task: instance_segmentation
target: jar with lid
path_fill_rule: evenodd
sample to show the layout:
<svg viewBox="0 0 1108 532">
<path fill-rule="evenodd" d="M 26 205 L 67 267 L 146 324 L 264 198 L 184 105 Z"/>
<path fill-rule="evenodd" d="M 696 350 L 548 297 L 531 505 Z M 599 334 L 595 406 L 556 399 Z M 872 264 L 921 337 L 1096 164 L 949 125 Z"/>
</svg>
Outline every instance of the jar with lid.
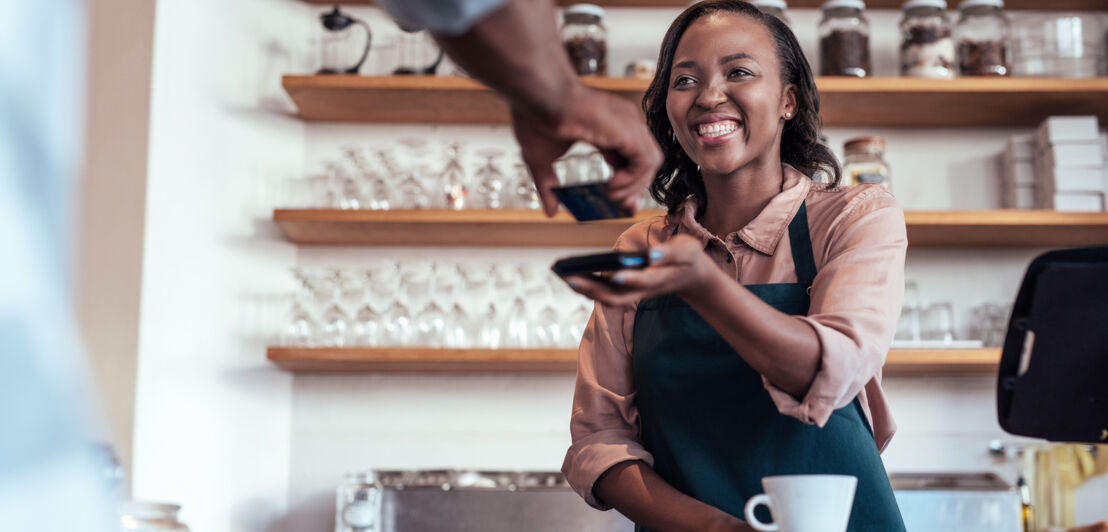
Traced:
<svg viewBox="0 0 1108 532">
<path fill-rule="evenodd" d="M 120 523 L 123 531 L 132 532 L 188 532 L 189 528 L 178 520 L 177 515 L 180 509 L 180 505 L 129 501 L 121 504 L 119 508 Z"/>
<path fill-rule="evenodd" d="M 814 182 L 818 183 L 829 184 L 833 182 L 834 178 L 833 169 L 824 164 L 819 164 L 817 168 L 810 177 Z M 827 137 L 821 134 L 818 138 L 819 143 L 830 150 L 829 147 L 829 141 Z"/>
<path fill-rule="evenodd" d="M 901 74 L 905 76 L 929 78 L 950 79 L 955 78 L 955 49 L 951 25 L 945 14 L 946 4 L 945 0 L 907 0 L 902 7 L 902 18 L 900 22 L 901 38 L 900 54 Z"/>
<path fill-rule="evenodd" d="M 578 75 L 587 76 L 591 75 L 600 76 L 607 76 L 607 30 L 603 23 L 604 9 L 594 4 L 575 4 L 566 8 L 563 14 L 563 24 L 560 31 L 560 37 L 569 57 L 571 64 Z"/>
<path fill-rule="evenodd" d="M 843 144 L 845 154 L 842 181 L 843 187 L 857 184 L 876 183 L 890 189 L 890 168 L 884 157 L 886 142 L 881 136 L 869 136 L 850 139 Z"/>
<path fill-rule="evenodd" d="M 869 46 L 870 26 L 864 14 L 866 4 L 861 0 L 828 0 L 821 5 L 822 17 L 818 27 L 820 58 L 820 76 L 842 76 L 865 77 L 872 74 L 871 58 Z"/>
<path fill-rule="evenodd" d="M 1008 48 L 1010 30 L 1008 20 L 1003 11 L 1003 0 L 963 0 L 959 6 L 960 17 L 955 30 L 959 74 L 965 76 L 1008 76 L 1010 71 Z"/>
<path fill-rule="evenodd" d="M 754 6 L 764 13 L 772 15 L 783 21 L 786 25 L 790 25 L 790 22 L 786 15 L 787 5 L 786 0 L 751 0 L 750 4 Z"/>
<path fill-rule="evenodd" d="M 381 532 L 380 520 L 382 508 L 382 497 L 383 487 L 375 471 L 360 471 L 346 474 L 344 483 L 338 488 L 336 505 L 335 528 L 336 532 Z"/>
</svg>

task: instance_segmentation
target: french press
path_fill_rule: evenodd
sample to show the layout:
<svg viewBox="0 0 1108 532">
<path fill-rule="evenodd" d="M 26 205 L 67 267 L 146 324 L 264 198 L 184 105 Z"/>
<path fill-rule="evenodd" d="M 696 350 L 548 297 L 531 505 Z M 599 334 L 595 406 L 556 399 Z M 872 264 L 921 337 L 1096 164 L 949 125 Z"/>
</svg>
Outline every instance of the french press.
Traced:
<svg viewBox="0 0 1108 532">
<path fill-rule="evenodd" d="M 319 70 L 318 74 L 357 74 L 367 57 L 370 49 L 371 35 L 369 26 L 362 20 L 350 16 L 340 11 L 339 7 L 335 6 L 330 12 L 324 13 L 320 17 L 324 30 L 322 42 L 322 66 Z M 365 32 L 365 42 L 364 47 L 356 47 L 353 26 L 361 26 Z M 360 51 L 360 56 L 354 64 L 349 64 Z"/>
</svg>

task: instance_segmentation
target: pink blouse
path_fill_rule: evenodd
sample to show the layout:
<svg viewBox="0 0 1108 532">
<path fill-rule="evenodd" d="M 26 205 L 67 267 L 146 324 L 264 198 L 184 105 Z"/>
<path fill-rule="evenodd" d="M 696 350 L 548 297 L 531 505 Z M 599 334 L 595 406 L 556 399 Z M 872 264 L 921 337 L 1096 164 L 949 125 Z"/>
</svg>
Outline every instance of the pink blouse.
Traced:
<svg viewBox="0 0 1108 532">
<path fill-rule="evenodd" d="M 833 411 L 859 397 L 872 426 L 878 448 L 884 450 L 896 429 L 881 386 L 881 372 L 901 309 L 907 239 L 903 212 L 890 192 L 876 184 L 834 189 L 815 182 L 786 164 L 782 191 L 745 227 L 720 239 L 696 222 L 696 204 L 689 200 L 674 214 L 637 223 L 621 235 L 613 248 L 617 250 L 644 250 L 669 238 L 675 231 L 699 238 L 716 264 L 741 284 L 797 283 L 786 227 L 805 201 L 817 273 L 812 288 L 809 315 L 792 317 L 811 325 L 821 343 L 820 368 L 805 397 L 797 399 L 763 378 L 764 385 L 780 412 L 822 427 Z M 572 486 L 593 508 L 608 509 L 591 491 L 601 473 L 621 462 L 639 459 L 653 466 L 653 458 L 640 442 L 640 425 L 631 370 L 632 334 L 637 306 L 612 307 L 597 303 L 579 348 L 578 370 L 570 425 L 572 440 L 561 469 Z"/>
</svg>

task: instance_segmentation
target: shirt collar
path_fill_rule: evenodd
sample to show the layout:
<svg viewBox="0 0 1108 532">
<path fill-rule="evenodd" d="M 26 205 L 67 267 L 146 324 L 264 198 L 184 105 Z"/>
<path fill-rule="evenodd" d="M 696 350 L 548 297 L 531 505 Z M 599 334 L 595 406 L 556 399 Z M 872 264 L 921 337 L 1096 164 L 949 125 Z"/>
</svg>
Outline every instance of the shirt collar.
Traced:
<svg viewBox="0 0 1108 532">
<path fill-rule="evenodd" d="M 726 235 L 721 235 L 725 242 L 736 237 L 740 239 L 752 248 L 764 254 L 772 255 L 793 218 L 806 198 L 812 185 L 811 179 L 789 165 L 783 164 L 783 174 L 784 180 L 781 192 L 774 196 L 766 206 L 755 218 L 739 231 Z M 697 221 L 697 205 L 695 199 L 689 198 L 672 214 L 668 216 L 668 222 L 679 232 L 690 235 L 700 240 L 703 246 L 707 247 L 712 240 L 720 240 Z"/>
</svg>

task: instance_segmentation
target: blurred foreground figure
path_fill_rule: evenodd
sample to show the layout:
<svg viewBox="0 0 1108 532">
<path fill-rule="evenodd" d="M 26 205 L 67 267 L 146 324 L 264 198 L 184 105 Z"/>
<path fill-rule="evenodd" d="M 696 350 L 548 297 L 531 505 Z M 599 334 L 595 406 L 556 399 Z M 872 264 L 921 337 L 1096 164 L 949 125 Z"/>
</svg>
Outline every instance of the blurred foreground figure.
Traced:
<svg viewBox="0 0 1108 532">
<path fill-rule="evenodd" d="M 84 24 L 82 4 L 74 0 L 39 2 L 0 0 L 0 107 L 0 531 L 111 531 L 113 508 L 104 483 L 98 475 L 88 438 L 91 415 L 88 381 L 70 301 L 69 275 L 73 185 L 82 129 Z"/>
</svg>

